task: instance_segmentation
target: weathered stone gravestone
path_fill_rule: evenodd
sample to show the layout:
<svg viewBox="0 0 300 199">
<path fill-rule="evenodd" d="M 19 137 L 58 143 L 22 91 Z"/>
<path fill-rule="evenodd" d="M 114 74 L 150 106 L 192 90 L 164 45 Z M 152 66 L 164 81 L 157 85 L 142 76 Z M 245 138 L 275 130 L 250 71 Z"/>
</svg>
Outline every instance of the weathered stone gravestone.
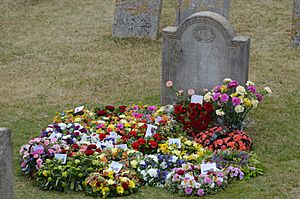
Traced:
<svg viewBox="0 0 300 199">
<path fill-rule="evenodd" d="M 158 28 L 162 4 L 162 0 L 116 0 L 115 14 L 114 21 L 112 29 L 112 33 L 113 37 L 126 38 L 130 37 L 145 38 L 156 39 Z"/>
<path fill-rule="evenodd" d="M 197 12 L 204 11 L 208 11 L 215 12 L 222 15 L 226 18 L 229 19 L 230 0 L 177 0 L 177 12 L 176 21 L 175 25 L 178 26 L 187 18 L 193 14 Z"/>
<path fill-rule="evenodd" d="M 222 16 L 216 13 L 208 12 L 199 12 L 191 16 L 179 27 L 168 27 L 163 30 L 163 42 L 162 65 L 162 91 L 161 100 L 162 104 L 166 104 L 171 103 L 174 96 L 165 85 L 166 81 L 171 80 L 176 88 L 186 90 L 192 88 L 200 95 L 205 88 L 210 89 L 214 86 L 221 84 L 224 78 L 232 78 L 242 83 L 246 82 L 248 78 L 249 56 L 250 38 L 236 35 L 235 31 L 229 22 Z"/>
<path fill-rule="evenodd" d="M 300 0 L 294 0 L 293 9 L 293 14 L 292 31 L 292 45 L 295 47 L 300 48 Z"/>
<path fill-rule="evenodd" d="M 6 199 L 13 199 L 15 198 L 14 189 L 14 183 L 13 164 L 12 158 L 13 156 L 12 147 L 11 132 L 10 130 L 3 128 L 0 127 L 0 198 Z"/>
</svg>

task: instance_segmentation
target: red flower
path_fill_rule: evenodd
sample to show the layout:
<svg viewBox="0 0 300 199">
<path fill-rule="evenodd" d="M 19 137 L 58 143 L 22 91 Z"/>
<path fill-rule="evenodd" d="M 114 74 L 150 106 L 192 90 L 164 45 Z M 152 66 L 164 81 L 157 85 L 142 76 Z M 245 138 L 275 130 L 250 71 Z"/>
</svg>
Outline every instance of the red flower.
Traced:
<svg viewBox="0 0 300 199">
<path fill-rule="evenodd" d="M 153 137 L 157 142 L 161 140 L 160 134 L 157 134 L 157 133 L 153 135 Z"/>
<path fill-rule="evenodd" d="M 75 145 L 74 143 L 71 147 L 75 150 L 78 150 L 79 149 L 79 145 L 75 143 Z"/>
<path fill-rule="evenodd" d="M 209 113 L 212 112 L 214 109 L 212 104 L 210 103 L 204 103 L 204 108 L 208 114 Z"/>
<path fill-rule="evenodd" d="M 99 138 L 101 141 L 106 138 L 107 134 L 105 134 L 101 133 L 99 136 Z"/>
<path fill-rule="evenodd" d="M 125 112 L 125 111 L 127 107 L 125 106 L 119 106 L 119 110 L 121 113 Z"/>
<path fill-rule="evenodd" d="M 175 105 L 174 109 L 174 113 L 177 114 L 179 114 L 183 112 L 183 109 L 181 105 Z"/>
<path fill-rule="evenodd" d="M 150 144 L 152 148 L 156 148 L 158 146 L 156 142 L 152 140 L 150 140 L 149 143 Z"/>
<path fill-rule="evenodd" d="M 90 144 L 89 146 L 88 144 L 87 150 L 97 149 L 96 148 L 98 147 L 94 144 Z"/>
<path fill-rule="evenodd" d="M 129 134 L 129 135 L 134 137 L 137 136 L 137 132 L 135 131 L 131 131 Z"/>
<path fill-rule="evenodd" d="M 132 143 L 132 147 L 134 150 L 138 150 L 140 145 L 137 141 Z"/>
<path fill-rule="evenodd" d="M 111 105 L 107 105 L 109 106 L 106 106 L 106 109 L 112 112 L 113 110 L 114 112 L 115 107 Z"/>
<path fill-rule="evenodd" d="M 87 155 L 91 155 L 95 152 L 92 150 L 86 150 L 85 153 Z"/>
<path fill-rule="evenodd" d="M 140 138 L 136 141 L 141 145 L 142 145 L 146 143 L 145 139 L 144 138 Z"/>
<path fill-rule="evenodd" d="M 179 169 L 177 172 L 178 175 L 182 175 L 186 172 L 182 169 Z"/>
<path fill-rule="evenodd" d="M 127 182 L 123 183 L 122 184 L 122 188 L 123 186 L 124 190 L 128 190 L 129 186 L 129 183 L 125 183 Z"/>
<path fill-rule="evenodd" d="M 103 116 L 107 114 L 107 111 L 105 110 L 99 110 L 97 113 L 98 116 Z"/>
</svg>

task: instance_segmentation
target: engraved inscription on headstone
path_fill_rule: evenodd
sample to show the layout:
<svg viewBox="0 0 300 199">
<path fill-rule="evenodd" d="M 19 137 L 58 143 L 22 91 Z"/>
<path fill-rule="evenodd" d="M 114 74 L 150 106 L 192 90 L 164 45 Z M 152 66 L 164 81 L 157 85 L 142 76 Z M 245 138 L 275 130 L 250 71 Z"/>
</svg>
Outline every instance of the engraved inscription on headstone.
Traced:
<svg viewBox="0 0 300 199">
<path fill-rule="evenodd" d="M 126 38 L 130 37 L 145 38 L 156 39 L 161 10 L 162 4 L 162 0 L 116 0 L 114 21 L 112 29 L 112 33 L 113 37 Z"/>
<path fill-rule="evenodd" d="M 300 48 L 300 0 L 294 0 L 293 9 L 292 33 L 292 40 L 291 42 L 294 47 L 299 48 Z"/>
<path fill-rule="evenodd" d="M 200 95 L 205 88 L 210 89 L 214 86 L 220 84 L 226 77 L 234 79 L 244 84 L 248 78 L 249 55 L 250 39 L 247 37 L 237 36 L 231 24 L 222 16 L 216 13 L 208 12 L 198 12 L 191 16 L 179 27 L 168 27 L 163 30 L 162 74 L 162 93 L 161 100 L 162 104 L 167 104 L 172 103 L 173 95 L 168 88 L 164 84 L 169 80 L 173 81 L 174 85 L 177 89 L 182 89 L 187 90 L 191 88 L 195 90 Z"/>
<path fill-rule="evenodd" d="M 229 19 L 230 0 L 177 0 L 177 12 L 176 21 L 175 25 L 178 26 L 187 18 L 191 15 L 197 12 L 204 11 L 208 11 L 215 12 L 222 15 L 226 18 Z"/>
</svg>

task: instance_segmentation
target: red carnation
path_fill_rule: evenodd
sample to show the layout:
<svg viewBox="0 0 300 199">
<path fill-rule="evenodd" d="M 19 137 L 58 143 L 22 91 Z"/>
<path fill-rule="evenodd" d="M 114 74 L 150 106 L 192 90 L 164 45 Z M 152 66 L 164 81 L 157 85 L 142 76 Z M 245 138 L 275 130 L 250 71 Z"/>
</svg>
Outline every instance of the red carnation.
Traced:
<svg viewBox="0 0 300 199">
<path fill-rule="evenodd" d="M 86 150 L 85 153 L 87 155 L 91 155 L 95 152 L 92 150 Z"/>
<path fill-rule="evenodd" d="M 146 143 L 145 139 L 144 138 L 140 138 L 136 141 L 141 145 L 142 145 Z"/>
<path fill-rule="evenodd" d="M 99 136 L 99 138 L 101 141 L 106 138 L 107 134 L 105 134 L 101 133 Z"/>
<path fill-rule="evenodd" d="M 182 175 L 186 172 L 182 169 L 179 169 L 177 172 L 177 174 Z"/>
<path fill-rule="evenodd" d="M 153 135 L 153 137 L 156 141 L 160 141 L 161 139 L 160 134 L 157 134 L 157 133 Z"/>
<path fill-rule="evenodd" d="M 183 113 L 182 112 L 183 110 L 181 105 L 175 105 L 174 109 L 174 113 L 177 114 Z"/>
<path fill-rule="evenodd" d="M 79 149 L 79 145 L 75 143 L 75 145 L 74 143 L 71 147 L 75 150 L 78 150 Z"/>
<path fill-rule="evenodd" d="M 119 106 L 119 110 L 121 113 L 125 112 L 125 111 L 127 107 L 125 106 Z"/>
<path fill-rule="evenodd" d="M 134 137 L 137 136 L 137 132 L 135 131 L 131 131 L 129 134 L 129 135 Z"/>
<path fill-rule="evenodd" d="M 139 143 L 137 141 L 132 143 L 132 147 L 134 150 L 138 150 L 139 148 Z"/>
<path fill-rule="evenodd" d="M 103 116 L 107 114 L 107 111 L 105 110 L 99 110 L 97 113 L 98 116 Z"/>
<path fill-rule="evenodd" d="M 204 106 L 204 108 L 208 114 L 209 113 L 212 112 L 214 109 L 212 104 L 210 103 L 205 103 Z"/>
<path fill-rule="evenodd" d="M 110 111 L 114 111 L 115 107 L 111 105 L 107 105 L 109 106 L 106 106 L 106 109 Z"/>
</svg>

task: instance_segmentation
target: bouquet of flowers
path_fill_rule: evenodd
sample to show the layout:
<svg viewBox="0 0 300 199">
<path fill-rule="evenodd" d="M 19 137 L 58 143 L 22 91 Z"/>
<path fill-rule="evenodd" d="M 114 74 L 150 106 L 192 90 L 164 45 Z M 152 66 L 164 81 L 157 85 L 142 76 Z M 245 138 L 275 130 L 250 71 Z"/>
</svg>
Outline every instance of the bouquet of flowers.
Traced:
<svg viewBox="0 0 300 199">
<path fill-rule="evenodd" d="M 245 124 L 244 122 L 248 114 L 252 109 L 256 108 L 259 102 L 262 102 L 264 95 L 273 93 L 269 87 L 265 87 L 264 90 L 258 90 L 253 82 L 247 80 L 246 87 L 241 85 L 235 80 L 230 79 L 226 78 L 221 86 L 216 86 L 212 91 L 208 92 L 204 95 L 204 101 L 207 102 L 212 103 L 216 111 L 215 112 L 216 115 L 215 122 L 228 127 L 231 129 L 235 129 L 242 130 Z"/>
<path fill-rule="evenodd" d="M 144 182 L 142 183 L 145 185 L 149 185 L 159 187 L 163 187 L 167 176 L 172 169 L 172 168 L 179 167 L 186 161 L 179 159 L 178 158 L 178 157 L 174 155 L 162 154 L 156 154 L 154 155 L 147 155 L 142 159 L 138 162 L 138 165 L 137 170 L 141 178 Z"/>
<path fill-rule="evenodd" d="M 174 168 L 172 172 L 167 176 L 166 183 L 166 189 L 174 193 L 177 193 L 184 196 L 188 195 L 189 196 L 194 195 L 199 196 L 203 196 L 207 194 L 212 194 L 217 192 L 221 189 L 224 188 L 227 183 L 227 178 L 225 174 L 221 171 L 215 172 L 211 171 L 206 174 L 201 174 L 200 166 L 187 163 L 178 168 Z"/>
</svg>

